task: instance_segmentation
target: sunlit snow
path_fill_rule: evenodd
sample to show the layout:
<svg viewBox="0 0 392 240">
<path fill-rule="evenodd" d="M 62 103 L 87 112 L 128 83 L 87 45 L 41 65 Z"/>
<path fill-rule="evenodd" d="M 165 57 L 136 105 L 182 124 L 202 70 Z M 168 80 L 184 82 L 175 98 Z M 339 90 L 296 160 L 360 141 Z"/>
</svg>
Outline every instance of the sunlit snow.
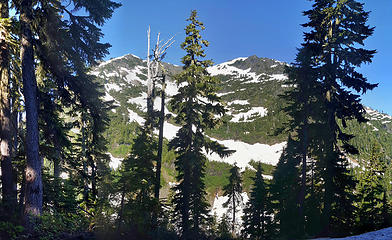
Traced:
<svg viewBox="0 0 392 240">
<path fill-rule="evenodd" d="M 214 201 L 211 211 L 212 215 L 216 215 L 218 218 L 218 220 L 220 220 L 224 214 L 228 214 L 230 216 L 232 215 L 229 213 L 228 212 L 228 208 L 223 207 L 223 205 L 228 199 L 228 197 L 226 196 L 220 196 L 216 195 Z M 249 200 L 249 198 L 246 192 L 243 192 L 241 195 L 243 199 L 243 201 L 238 208 L 239 211 L 236 214 L 236 222 L 238 223 L 242 223 L 243 210 L 246 204 Z"/>
<path fill-rule="evenodd" d="M 237 151 L 227 158 L 221 159 L 218 154 L 213 153 L 207 155 L 208 159 L 227 163 L 232 164 L 236 163 L 241 169 L 245 169 L 246 167 L 250 167 L 249 163 L 252 159 L 257 162 L 260 162 L 273 165 L 277 165 L 278 162 L 283 150 L 287 143 L 285 142 L 280 143 L 272 145 L 256 143 L 257 144 L 249 144 L 244 142 L 232 140 L 218 140 L 219 143 L 227 147 L 231 150 L 235 150 Z"/>
<path fill-rule="evenodd" d="M 391 240 L 392 238 L 392 227 L 388 228 L 387 228 L 376 231 L 366 233 L 359 235 L 342 238 L 324 238 L 312 239 L 315 240 Z"/>
<path fill-rule="evenodd" d="M 268 112 L 268 111 L 266 108 L 262 107 L 254 107 L 248 111 L 243 113 L 233 114 L 232 113 L 233 118 L 229 121 L 234 122 L 248 122 L 251 121 L 246 119 L 257 116 L 262 117 L 266 116 Z"/>
<path fill-rule="evenodd" d="M 124 158 L 118 158 L 114 157 L 111 153 L 108 152 L 107 154 L 110 156 L 110 160 L 109 165 L 111 168 L 115 170 L 116 169 L 119 167 L 123 159 Z"/>
</svg>

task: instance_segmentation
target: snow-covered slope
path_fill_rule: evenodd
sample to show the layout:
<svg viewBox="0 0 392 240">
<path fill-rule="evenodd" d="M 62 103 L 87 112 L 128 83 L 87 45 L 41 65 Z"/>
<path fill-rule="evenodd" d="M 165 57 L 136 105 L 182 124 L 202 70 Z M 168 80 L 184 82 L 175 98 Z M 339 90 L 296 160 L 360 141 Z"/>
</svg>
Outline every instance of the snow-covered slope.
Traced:
<svg viewBox="0 0 392 240">
<path fill-rule="evenodd" d="M 105 100 L 113 100 L 116 105 L 126 109 L 126 114 L 130 122 L 135 122 L 140 125 L 144 123 L 143 112 L 146 112 L 146 91 L 147 87 L 146 68 L 146 63 L 141 59 L 133 55 L 127 55 L 122 57 L 116 58 L 100 64 L 92 73 L 101 78 L 105 87 Z M 252 103 L 248 100 L 237 96 L 247 89 L 248 84 L 253 84 L 269 80 L 281 80 L 287 78 L 275 71 L 268 75 L 262 72 L 256 72 L 250 67 L 244 70 L 239 66 L 235 66 L 236 62 L 245 63 L 249 58 L 238 58 L 233 60 L 210 67 L 208 70 L 212 75 L 223 75 L 230 76 L 230 81 L 235 81 L 241 83 L 242 89 L 234 89 L 234 91 L 222 90 L 219 95 L 230 95 L 231 101 L 227 103 L 228 113 L 230 117 L 229 121 L 233 123 L 253 123 L 256 119 L 265 117 L 269 112 L 265 105 Z M 266 163 L 276 165 L 286 143 L 284 141 L 274 144 L 257 143 L 251 144 L 240 140 L 222 139 L 218 141 L 229 148 L 237 151 L 231 156 L 224 159 L 215 154 L 208 155 L 208 159 L 225 162 L 232 164 L 236 163 L 240 168 L 250 167 L 249 162 L 252 160 Z M 166 121 L 164 127 L 164 137 L 169 140 L 173 139 L 180 127 Z M 166 90 L 168 96 L 166 103 L 170 101 L 170 97 L 177 93 L 178 88 L 175 82 L 169 79 Z M 276 69 L 276 66 L 284 64 L 280 62 L 271 60 L 271 69 Z M 168 65 L 173 73 L 179 72 L 182 69 L 173 65 Z M 155 102 L 155 109 L 160 109 L 160 98 L 158 97 Z M 118 165 L 118 158 L 112 157 L 113 161 L 111 164 L 115 167 Z M 164 113 L 175 115 L 166 108 Z M 118 111 L 114 108 L 113 112 Z"/>
<path fill-rule="evenodd" d="M 372 232 L 365 233 L 360 235 L 347 237 L 343 238 L 324 238 L 312 239 L 315 240 L 391 240 L 392 238 L 392 227 L 388 228 L 387 228 Z"/>
<path fill-rule="evenodd" d="M 251 160 L 276 165 L 286 144 L 287 135 L 275 135 L 274 130 L 282 123 L 287 122 L 287 117 L 280 112 L 282 101 L 278 96 L 291 87 L 283 81 L 287 78 L 283 71 L 287 64 L 275 60 L 251 56 L 238 58 L 207 68 L 210 74 L 217 77 L 221 80 L 221 88 L 218 93 L 226 103 L 227 111 L 227 116 L 223 118 L 227 123 L 220 126 L 218 130 L 207 133 L 210 137 L 216 139 L 228 148 L 237 151 L 232 156 L 223 159 L 215 154 L 208 155 L 208 159 L 233 164 L 235 163 L 244 170 Z M 143 115 L 146 110 L 146 103 L 147 77 L 146 62 L 140 58 L 130 54 L 104 62 L 91 71 L 99 77 L 105 87 L 105 100 L 112 100 L 117 107 L 112 110 L 117 118 L 122 117 L 128 121 L 139 125 L 144 123 Z M 381 141 L 385 148 L 388 156 L 392 156 L 392 150 L 386 148 L 392 144 L 392 117 L 372 109 L 366 108 L 367 115 L 370 121 L 363 125 L 353 128 L 354 133 L 369 142 L 375 139 Z M 179 128 L 168 119 L 164 126 L 164 136 L 168 141 L 174 138 Z M 170 77 L 167 81 L 166 92 L 168 96 L 166 103 L 178 90 L 178 86 Z M 166 68 L 171 76 L 182 71 L 181 67 L 164 63 Z M 155 109 L 160 109 L 160 98 L 158 97 L 155 102 Z M 165 112 L 172 116 L 176 115 L 166 108 Z"/>
</svg>

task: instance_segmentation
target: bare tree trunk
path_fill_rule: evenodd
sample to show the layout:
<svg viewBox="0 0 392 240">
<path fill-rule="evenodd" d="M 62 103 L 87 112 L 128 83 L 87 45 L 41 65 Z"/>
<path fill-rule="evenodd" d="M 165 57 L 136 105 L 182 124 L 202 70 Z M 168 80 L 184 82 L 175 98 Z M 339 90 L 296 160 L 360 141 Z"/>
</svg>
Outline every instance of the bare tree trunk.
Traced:
<svg viewBox="0 0 392 240">
<path fill-rule="evenodd" d="M 150 51 L 150 25 L 147 32 L 148 43 L 147 41 L 147 46 L 147 87 L 147 115 L 150 117 L 153 111 L 153 98 L 152 94 L 153 92 L 153 88 L 151 72 L 151 68 Z"/>
<path fill-rule="evenodd" d="M 158 150 L 157 157 L 156 175 L 155 192 L 155 198 L 159 201 L 160 180 L 161 176 L 161 165 L 162 161 L 163 141 L 163 131 L 165 116 L 165 91 L 166 85 L 165 80 L 166 76 L 164 75 L 163 74 L 162 81 L 161 104 L 161 108 L 159 122 Z"/>
<path fill-rule="evenodd" d="M 302 131 L 302 138 L 303 136 L 302 143 L 302 166 L 301 187 L 300 191 L 299 208 L 299 215 L 301 223 L 300 224 L 302 234 L 305 230 L 305 218 L 304 209 L 306 190 L 307 165 L 308 145 L 308 120 L 307 118 L 308 114 L 308 110 L 306 106 L 305 113 L 305 120 L 304 125 Z"/>
<path fill-rule="evenodd" d="M 6 41 L 7 32 L 3 29 L 0 33 L 0 99 L 0 118 L 1 130 L 0 134 L 1 168 L 2 173 L 1 177 L 2 183 L 2 195 L 3 205 L 5 208 L 5 212 L 10 218 L 15 211 L 17 204 L 17 200 L 15 180 L 15 172 L 12 163 L 12 129 L 10 100 L 10 83 L 9 64 L 10 66 L 8 45 Z M 9 18 L 9 13 L 8 0 L 0 0 L 0 18 Z"/>
<path fill-rule="evenodd" d="M 236 207 L 235 196 L 235 190 L 233 185 L 232 193 L 233 191 L 233 196 L 232 203 L 233 207 L 232 226 L 232 234 L 235 238 L 236 233 L 235 232 L 235 223 L 236 213 L 235 215 L 236 211 Z"/>
<path fill-rule="evenodd" d="M 31 27 L 33 16 L 32 0 L 22 0 L 20 12 L 21 38 L 21 52 L 22 70 L 23 86 L 26 114 L 26 156 L 27 154 L 26 171 L 25 197 L 24 206 L 24 216 L 25 226 L 28 231 L 32 231 L 36 225 L 36 221 L 42 212 L 42 192 L 41 161 L 39 154 L 39 140 L 38 117 L 37 81 L 36 83 L 34 61 L 33 38 Z"/>
</svg>

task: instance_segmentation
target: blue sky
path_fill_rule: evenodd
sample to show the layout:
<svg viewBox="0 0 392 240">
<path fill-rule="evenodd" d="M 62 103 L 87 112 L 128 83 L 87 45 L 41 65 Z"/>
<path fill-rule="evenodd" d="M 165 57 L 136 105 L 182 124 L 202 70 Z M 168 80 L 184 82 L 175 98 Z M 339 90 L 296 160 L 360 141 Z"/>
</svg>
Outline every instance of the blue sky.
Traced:
<svg viewBox="0 0 392 240">
<path fill-rule="evenodd" d="M 110 52 L 106 59 L 120 56 L 130 53 L 145 58 L 147 50 L 146 37 L 147 27 L 151 24 L 152 39 L 155 39 L 157 33 L 161 32 L 161 38 L 167 39 L 175 34 L 175 43 L 168 51 L 165 61 L 175 64 L 181 65 L 181 57 L 185 54 L 180 45 L 185 36 L 184 29 L 187 24 L 185 20 L 194 8 L 198 11 L 199 19 L 205 24 L 206 29 L 201 35 L 210 42 L 210 46 L 206 49 L 207 57 L 216 63 L 220 63 L 234 58 L 255 55 L 259 57 L 266 57 L 291 63 L 294 59 L 296 54 L 296 49 L 302 41 L 304 29 L 299 25 L 307 21 L 301 12 L 311 8 L 311 2 L 304 0 L 278 0 L 272 1 L 250 0 L 201 0 L 135 1 L 123 0 L 121 8 L 117 9 L 112 18 L 103 26 L 104 40 L 112 45 Z M 369 19 L 369 24 L 376 27 L 375 32 L 365 43 L 365 48 L 378 50 L 371 64 L 363 66 L 360 71 L 367 76 L 370 82 L 379 83 L 379 87 L 362 96 L 363 104 L 392 115 L 392 84 L 390 71 L 392 67 L 392 0 L 362 0 L 365 4 L 365 10 L 372 12 Z"/>
</svg>

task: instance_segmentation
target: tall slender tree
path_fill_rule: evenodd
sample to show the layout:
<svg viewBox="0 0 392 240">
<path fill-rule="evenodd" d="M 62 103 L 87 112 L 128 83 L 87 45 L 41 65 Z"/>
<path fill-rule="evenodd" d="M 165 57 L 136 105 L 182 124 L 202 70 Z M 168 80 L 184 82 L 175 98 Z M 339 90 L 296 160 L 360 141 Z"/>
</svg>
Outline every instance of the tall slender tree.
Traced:
<svg viewBox="0 0 392 240">
<path fill-rule="evenodd" d="M 32 24 L 33 20 L 33 1 L 29 0 L 22 0 L 20 7 L 21 41 L 21 55 L 22 67 L 23 89 L 26 113 L 26 154 L 27 158 L 25 174 L 25 202 L 24 200 L 25 225 L 29 231 L 34 229 L 36 223 L 35 222 L 42 212 L 42 194 L 41 159 L 39 155 L 39 140 L 38 117 L 38 110 L 37 85 L 35 73 Z"/>
<path fill-rule="evenodd" d="M 346 209 L 346 218 L 337 217 L 341 211 L 340 206 L 347 205 L 342 202 L 352 201 L 350 196 L 354 184 L 347 170 L 347 159 L 342 155 L 342 151 L 355 154 L 357 150 L 348 142 L 353 136 L 345 133 L 339 125 L 337 119 L 341 119 L 343 127 L 346 127 L 346 120 L 355 119 L 360 122 L 365 122 L 364 109 L 360 101 L 360 97 L 357 93 L 373 89 L 378 84 L 370 84 L 364 76 L 356 70 L 362 63 L 370 63 L 376 50 L 367 50 L 360 47 L 368 37 L 372 35 L 374 29 L 366 25 L 369 16 L 369 12 L 364 11 L 363 4 L 353 0 L 315 0 L 312 9 L 303 13 L 309 18 L 309 22 L 302 26 L 312 29 L 305 34 L 305 41 L 304 46 L 309 46 L 313 49 L 312 53 L 319 74 L 318 79 L 322 84 L 323 92 L 323 103 L 320 107 L 323 111 L 323 117 L 325 121 L 324 131 L 321 135 L 319 160 L 318 162 L 324 182 L 323 234 L 330 235 L 344 225 L 348 226 L 348 220 L 353 214 Z"/>
<path fill-rule="evenodd" d="M 178 172 L 177 179 L 179 183 L 174 189 L 176 193 L 174 198 L 175 210 L 178 214 L 179 225 L 181 230 L 181 239 L 198 239 L 202 234 L 202 227 L 206 220 L 208 213 L 208 204 L 205 198 L 206 193 L 204 181 L 206 156 L 203 153 L 203 148 L 210 152 L 210 151 L 218 153 L 222 157 L 229 155 L 231 152 L 221 145 L 214 141 L 209 140 L 204 134 L 206 129 L 213 128 L 221 121 L 214 116 L 217 115 L 223 115 L 225 111 L 224 107 L 220 103 L 220 99 L 216 94 L 218 80 L 210 76 L 206 69 L 213 63 L 209 60 L 200 60 L 206 56 L 204 52 L 203 46 L 207 47 L 209 43 L 201 38 L 200 31 L 205 29 L 204 24 L 197 19 L 197 11 L 192 11 L 190 17 L 186 20 L 190 22 L 186 29 L 186 37 L 181 46 L 187 53 L 182 59 L 184 71 L 177 76 L 175 78 L 179 87 L 178 93 L 172 99 L 170 103 L 173 110 L 177 115 L 175 118 L 176 123 L 182 125 L 176 136 L 169 144 L 169 147 L 175 150 L 177 157 L 175 163 Z"/>
<path fill-rule="evenodd" d="M 0 122 L 1 126 L 0 131 L 0 151 L 2 191 L 2 199 L 5 212 L 8 218 L 12 216 L 16 208 L 17 204 L 15 172 L 12 162 L 13 131 L 11 109 L 11 95 L 10 56 L 9 46 L 10 44 L 9 13 L 9 4 L 7 0 L 2 0 L 0 3 L 0 16 L 2 23 L 0 29 L 0 105 Z"/>
<path fill-rule="evenodd" d="M 271 214 L 268 208 L 270 207 L 268 195 L 267 188 L 262 175 L 262 168 L 260 162 L 257 166 L 256 176 L 253 179 L 254 183 L 250 194 L 250 198 L 244 210 L 243 222 L 243 228 L 242 232 L 244 237 L 248 239 L 258 240 L 271 238 L 271 236 L 268 232 L 269 228 L 272 223 Z"/>
<path fill-rule="evenodd" d="M 235 236 L 237 228 L 236 230 L 237 223 L 236 214 L 239 210 L 243 203 L 242 190 L 243 192 L 242 185 L 242 180 L 239 167 L 235 164 L 230 170 L 229 182 L 228 184 L 224 186 L 223 190 L 224 192 L 224 196 L 228 196 L 228 200 L 223 204 L 223 207 L 228 207 L 228 212 L 231 213 L 231 221 L 232 219 L 231 225 L 232 235 Z"/>
<path fill-rule="evenodd" d="M 301 229 L 303 224 L 298 220 L 299 216 L 299 201 L 298 197 L 300 192 L 300 188 L 301 184 L 299 166 L 301 159 L 298 153 L 300 145 L 289 136 L 287 146 L 284 150 L 280 158 L 273 176 L 273 178 L 270 189 L 271 195 L 271 202 L 273 202 L 273 208 L 275 213 L 274 217 L 274 221 L 277 227 L 277 235 L 282 239 L 300 238 L 302 233 Z"/>
</svg>

